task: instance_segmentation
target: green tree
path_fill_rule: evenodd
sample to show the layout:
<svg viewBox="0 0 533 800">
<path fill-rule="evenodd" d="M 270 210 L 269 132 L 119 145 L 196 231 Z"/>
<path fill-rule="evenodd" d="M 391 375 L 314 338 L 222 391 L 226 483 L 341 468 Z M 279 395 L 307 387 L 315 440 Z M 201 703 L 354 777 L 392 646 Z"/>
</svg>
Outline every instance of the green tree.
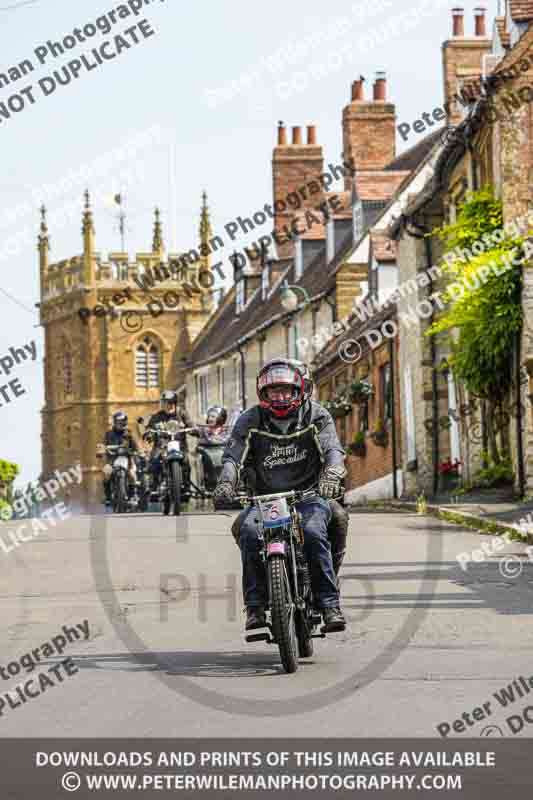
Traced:
<svg viewBox="0 0 533 800">
<path fill-rule="evenodd" d="M 13 463 L 0 459 L 0 520 L 10 519 L 12 515 L 11 507 L 12 491 L 12 484 L 19 472 L 19 466 Z"/>
</svg>

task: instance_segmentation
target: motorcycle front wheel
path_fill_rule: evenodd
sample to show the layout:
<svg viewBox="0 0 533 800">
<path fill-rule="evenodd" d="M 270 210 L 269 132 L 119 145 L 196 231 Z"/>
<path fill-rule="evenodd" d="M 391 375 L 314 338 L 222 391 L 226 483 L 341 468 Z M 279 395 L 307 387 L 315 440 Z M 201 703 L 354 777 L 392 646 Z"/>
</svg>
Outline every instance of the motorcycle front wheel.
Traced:
<svg viewBox="0 0 533 800">
<path fill-rule="evenodd" d="M 298 668 L 298 641 L 296 631 L 295 608 L 292 598 L 284 557 L 280 555 L 270 557 L 268 564 L 269 582 L 271 594 L 271 614 L 273 634 L 279 648 L 282 665 L 287 673 L 294 673 Z"/>
<path fill-rule="evenodd" d="M 116 513 L 125 513 L 127 510 L 127 488 L 126 473 L 121 469 L 115 478 L 114 499 L 113 511 Z"/>
<path fill-rule="evenodd" d="M 173 512 L 175 516 L 180 515 L 181 511 L 181 498 L 182 476 L 181 464 L 177 461 L 172 461 L 170 464 L 170 495 L 173 508 Z"/>
</svg>

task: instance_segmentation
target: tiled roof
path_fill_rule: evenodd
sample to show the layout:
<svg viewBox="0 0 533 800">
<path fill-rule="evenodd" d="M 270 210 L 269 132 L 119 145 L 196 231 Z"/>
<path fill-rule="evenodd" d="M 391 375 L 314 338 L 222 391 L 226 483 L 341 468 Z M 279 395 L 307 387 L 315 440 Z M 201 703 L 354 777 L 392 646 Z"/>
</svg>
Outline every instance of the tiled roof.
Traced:
<svg viewBox="0 0 533 800">
<path fill-rule="evenodd" d="M 533 0 L 510 0 L 510 9 L 511 17 L 516 21 L 524 21 L 533 19 Z"/>
<path fill-rule="evenodd" d="M 393 303 L 385 305 L 370 318 L 363 322 L 353 313 L 348 323 L 348 328 L 338 336 L 334 336 L 313 359 L 315 380 L 319 378 L 321 370 L 326 369 L 329 364 L 335 361 L 339 361 L 339 350 L 342 343 L 348 340 L 353 341 L 358 341 L 362 349 L 360 358 L 365 358 L 370 348 L 367 338 L 359 339 L 367 330 L 379 329 L 380 325 L 388 319 L 395 318 L 397 311 L 397 306 Z"/>
<path fill-rule="evenodd" d="M 444 128 L 440 126 L 438 129 L 429 134 L 413 146 L 406 150 L 398 156 L 385 167 L 385 171 L 413 171 L 428 154 L 443 132 Z"/>
</svg>

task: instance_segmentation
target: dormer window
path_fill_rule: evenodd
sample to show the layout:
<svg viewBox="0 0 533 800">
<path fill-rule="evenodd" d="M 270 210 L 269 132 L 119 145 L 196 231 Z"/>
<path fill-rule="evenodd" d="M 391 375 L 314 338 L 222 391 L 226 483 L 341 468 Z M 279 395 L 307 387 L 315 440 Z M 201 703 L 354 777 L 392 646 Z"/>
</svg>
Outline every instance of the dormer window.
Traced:
<svg viewBox="0 0 533 800">
<path fill-rule="evenodd" d="M 297 237 L 295 241 L 295 279 L 296 281 L 300 279 L 303 273 L 303 246 L 301 237 Z"/>
<path fill-rule="evenodd" d="M 326 256 L 328 264 L 333 261 L 335 254 L 335 239 L 334 220 L 332 216 L 330 216 L 326 224 Z"/>
<path fill-rule="evenodd" d="M 244 308 L 245 302 L 245 283 L 243 278 L 240 278 L 236 284 L 236 313 L 240 314 Z"/>
<path fill-rule="evenodd" d="M 263 266 L 261 274 L 261 295 L 263 301 L 267 299 L 268 295 L 270 280 L 270 264 L 267 260 Z"/>
<path fill-rule="evenodd" d="M 364 230 L 363 209 L 361 200 L 357 198 L 353 206 L 353 220 L 354 238 L 354 242 L 358 242 L 363 234 Z"/>
</svg>

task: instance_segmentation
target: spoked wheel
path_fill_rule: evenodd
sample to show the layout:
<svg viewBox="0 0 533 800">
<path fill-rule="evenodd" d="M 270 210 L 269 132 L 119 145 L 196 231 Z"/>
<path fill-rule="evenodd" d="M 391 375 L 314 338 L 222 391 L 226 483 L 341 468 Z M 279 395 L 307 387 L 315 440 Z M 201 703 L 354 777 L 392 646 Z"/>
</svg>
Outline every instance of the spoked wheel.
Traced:
<svg viewBox="0 0 533 800">
<path fill-rule="evenodd" d="M 124 471 L 120 470 L 115 480 L 115 488 L 113 509 L 115 513 L 125 513 L 127 509 L 127 494 L 126 475 Z"/>
<path fill-rule="evenodd" d="M 141 481 L 140 492 L 140 496 L 138 508 L 139 512 L 146 512 L 148 509 L 150 493 L 148 482 L 145 475 Z"/>
<path fill-rule="evenodd" d="M 182 473 L 181 466 L 178 461 L 172 461 L 170 465 L 170 495 L 173 508 L 173 512 L 175 516 L 180 515 L 181 511 L 181 499 Z"/>
<path fill-rule="evenodd" d="M 298 668 L 298 641 L 296 631 L 296 621 L 295 617 L 296 611 L 292 599 L 284 558 L 276 555 L 271 557 L 268 563 L 271 597 L 271 609 L 272 627 L 275 640 L 278 644 L 282 663 L 286 673 L 294 673 Z"/>
</svg>

